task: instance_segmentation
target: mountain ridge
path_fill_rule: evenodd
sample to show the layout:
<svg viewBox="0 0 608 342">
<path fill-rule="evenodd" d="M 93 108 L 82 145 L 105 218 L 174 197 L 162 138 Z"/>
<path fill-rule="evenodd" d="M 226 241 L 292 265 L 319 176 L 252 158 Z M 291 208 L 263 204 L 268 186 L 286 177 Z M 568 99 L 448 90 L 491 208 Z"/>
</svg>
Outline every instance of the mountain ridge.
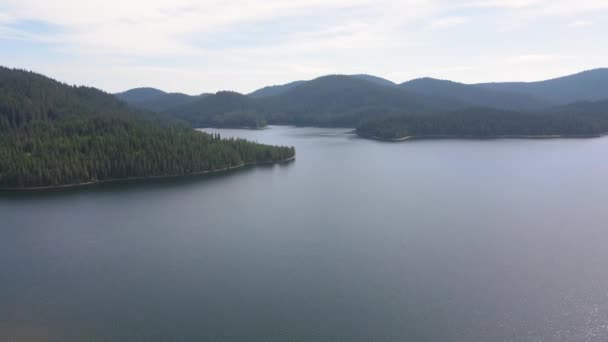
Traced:
<svg viewBox="0 0 608 342">
<path fill-rule="evenodd" d="M 570 103 L 608 99 L 608 69 L 596 69 L 539 82 L 515 83 L 467 84 L 431 78 L 419 78 L 399 84 L 371 75 L 328 75 L 305 81 L 297 81 L 281 85 L 261 88 L 262 93 L 241 94 L 234 92 L 220 92 L 201 98 L 188 98 L 171 103 L 163 99 L 167 94 L 161 95 L 146 104 L 132 102 L 132 105 L 142 107 L 187 121 L 196 126 L 241 127 L 260 127 L 266 124 L 282 124 L 355 127 L 363 121 L 378 117 L 459 111 L 468 108 L 481 108 L 518 112 L 540 112 Z"/>
<path fill-rule="evenodd" d="M 573 102 L 586 100 L 591 101 L 598 101 L 608 98 L 606 91 L 608 88 L 608 68 L 597 68 L 546 80 L 530 82 L 502 82 L 480 83 L 474 85 L 489 89 L 522 93 L 545 99 L 557 105 L 561 105 Z"/>
<path fill-rule="evenodd" d="M 538 110 L 550 106 L 551 104 L 533 96 L 516 92 L 506 91 L 499 91 L 482 87 L 482 86 L 466 84 L 447 80 L 443 80 L 425 77 L 405 82 L 399 85 L 411 91 L 428 95 L 433 95 L 440 96 L 468 103 L 472 106 L 488 107 L 507 110 L 524 111 L 529 111 Z"/>
</svg>

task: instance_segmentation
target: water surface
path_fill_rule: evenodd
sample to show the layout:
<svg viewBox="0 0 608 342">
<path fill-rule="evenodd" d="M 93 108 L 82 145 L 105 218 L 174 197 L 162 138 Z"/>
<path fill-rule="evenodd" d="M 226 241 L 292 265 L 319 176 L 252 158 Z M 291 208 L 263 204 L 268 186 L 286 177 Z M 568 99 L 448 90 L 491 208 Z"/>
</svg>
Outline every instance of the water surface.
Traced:
<svg viewBox="0 0 608 342">
<path fill-rule="evenodd" d="M 248 168 L 224 175 L 107 185 L 38 194 L 0 194 L 0 341 L 461 341 L 605 341 L 608 336 L 608 139 L 554 140 L 452 140 L 387 143 L 359 139 L 345 129 L 273 127 L 262 131 L 218 130 L 223 136 L 237 136 L 272 144 L 293 145 L 297 150 L 297 161 L 284 165 Z"/>
</svg>

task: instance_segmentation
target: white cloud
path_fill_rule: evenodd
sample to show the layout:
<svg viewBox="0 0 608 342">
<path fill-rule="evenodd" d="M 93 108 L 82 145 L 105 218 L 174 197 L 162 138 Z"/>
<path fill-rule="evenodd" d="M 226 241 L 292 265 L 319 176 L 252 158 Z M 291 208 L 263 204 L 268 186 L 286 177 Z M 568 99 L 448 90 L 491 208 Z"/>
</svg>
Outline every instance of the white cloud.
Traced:
<svg viewBox="0 0 608 342">
<path fill-rule="evenodd" d="M 574 58 L 571 56 L 567 56 L 556 54 L 526 54 L 520 55 L 510 57 L 507 59 L 507 63 L 516 64 L 543 63 L 551 61 L 561 60 L 565 59 Z"/>
<path fill-rule="evenodd" d="M 544 0 L 482 0 L 478 1 L 474 1 L 464 2 L 457 5 L 457 7 L 470 8 L 491 8 L 514 9 L 520 9 L 529 8 L 540 4 Z"/>
<path fill-rule="evenodd" d="M 438 30 L 450 28 L 461 25 L 466 23 L 470 20 L 469 19 L 465 17 L 444 17 L 433 20 L 432 22 L 431 22 L 428 28 L 434 30 Z"/>
<path fill-rule="evenodd" d="M 567 26 L 575 28 L 592 26 L 593 24 L 593 22 L 586 20 L 577 20 L 572 22 Z"/>
<path fill-rule="evenodd" d="M 27 41 L 39 43 L 55 43 L 60 41 L 55 37 L 49 36 L 44 34 L 36 33 L 29 32 L 13 28 L 0 22 L 0 39 L 19 40 L 23 41 Z"/>
<path fill-rule="evenodd" d="M 520 12 L 524 15 L 576 13 L 608 8 L 608 1 L 602 0 L 496 0 L 477 1 L 429 0 L 262 0 L 258 1 L 246 0 L 107 0 L 103 1 L 83 0 L 3 0 L 1 5 L 0 24 L 5 20 L 33 20 L 47 22 L 65 28 L 61 33 L 49 32 L 47 38 L 79 51 L 102 50 L 107 53 L 130 55 L 197 55 L 209 53 L 207 46 L 196 46 L 186 39 L 192 36 L 202 37 L 216 35 L 223 29 L 276 18 L 315 16 L 331 13 L 335 14 L 336 20 L 333 25 L 314 32 L 293 32 L 295 37 L 305 36 L 306 44 L 322 46 L 326 35 L 331 34 L 330 41 L 334 41 L 338 46 L 374 43 L 403 34 L 402 27 L 412 21 L 421 20 L 429 23 L 426 28 L 432 30 L 440 30 L 467 23 L 469 19 L 463 16 L 443 15 L 447 11 L 456 8 L 498 8 Z M 349 16 L 349 11 L 357 13 Z M 518 26 L 515 19 L 513 25 Z"/>
<path fill-rule="evenodd" d="M 13 19 L 45 21 L 67 29 L 62 34 L 52 34 L 66 44 L 89 51 L 93 48 L 100 48 L 111 52 L 143 55 L 152 53 L 166 55 L 205 53 L 204 48 L 192 46 L 183 38 L 188 35 L 210 35 L 227 27 L 283 17 L 321 14 L 327 11 L 360 7 L 367 8 L 371 11 L 380 7 L 385 11 L 381 23 L 388 25 L 427 13 L 429 9 L 434 7 L 434 0 L 408 0 L 404 1 L 388 0 L 292 0 L 288 1 L 276 0 L 253 1 L 247 0 L 208 0 L 204 1 L 186 0 L 110 0 L 100 1 L 56 0 L 5 0 L 4 6 Z M 345 24 L 337 21 L 337 27 Z"/>
<path fill-rule="evenodd" d="M 595 19 L 599 11 L 608 9 L 608 0 L 280 0 L 0 0 L 0 39 L 28 41 L 51 48 L 35 57 L 30 51 L 12 51 L 13 58 L 0 53 L 0 64 L 34 69 L 60 77 L 66 81 L 100 86 L 110 90 L 121 90 L 133 86 L 148 85 L 193 93 L 229 88 L 246 91 L 268 84 L 311 78 L 327 73 L 344 73 L 357 72 L 376 73 L 393 79 L 431 75 L 447 78 L 487 79 L 499 74 L 489 69 L 507 66 L 520 69 L 520 75 L 536 75 L 542 62 L 562 61 L 569 42 L 559 40 L 566 34 L 547 28 L 541 21 L 556 18 L 574 28 L 591 24 L 581 18 Z M 590 58 L 607 54 L 606 48 L 598 44 L 580 52 L 578 65 L 587 66 L 597 62 Z M 448 42 L 445 37 L 445 30 L 465 24 L 472 29 Z M 551 51 L 553 54 L 525 54 L 504 58 L 514 51 L 514 45 L 501 47 L 502 41 L 516 45 L 517 51 Z M 50 30 L 28 30 L 27 26 L 14 23 L 32 22 L 49 23 Z M 476 65 L 479 54 L 495 62 Z M 602 24 L 597 18 L 593 31 L 600 32 Z M 58 51 L 60 56 L 51 62 L 47 57 Z M 229 32 L 236 32 L 239 39 L 229 40 Z M 535 33 L 543 33 L 542 39 L 530 39 Z M 570 28 L 562 24 L 564 32 Z"/>
<path fill-rule="evenodd" d="M 3 24 L 8 23 L 12 21 L 10 17 L 7 14 L 0 12 L 0 24 Z"/>
<path fill-rule="evenodd" d="M 595 10 L 608 9 L 608 1 L 604 0 L 580 0 L 576 1 L 568 0 L 483 0 L 477 1 L 462 2 L 458 3 L 457 7 L 480 8 L 494 8 L 511 10 L 516 11 L 525 11 L 540 15 L 561 15 L 592 11 Z"/>
</svg>

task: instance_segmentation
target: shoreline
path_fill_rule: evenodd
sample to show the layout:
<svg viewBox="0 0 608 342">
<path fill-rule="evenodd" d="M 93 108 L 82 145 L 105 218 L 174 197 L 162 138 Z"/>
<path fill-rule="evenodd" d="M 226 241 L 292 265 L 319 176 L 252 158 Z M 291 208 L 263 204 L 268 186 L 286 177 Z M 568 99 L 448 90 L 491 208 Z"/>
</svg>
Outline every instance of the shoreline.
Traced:
<svg viewBox="0 0 608 342">
<path fill-rule="evenodd" d="M 562 139 L 584 139 L 599 138 L 607 135 L 608 133 L 598 134 L 572 135 L 507 135 L 485 136 L 461 135 L 435 135 L 413 136 L 408 136 L 397 138 L 386 138 L 361 134 L 354 132 L 358 136 L 365 139 L 388 142 L 400 142 L 414 140 L 490 140 L 508 139 L 537 140 Z"/>
<path fill-rule="evenodd" d="M 185 174 L 177 175 L 150 176 L 140 177 L 135 177 L 119 178 L 79 183 L 59 185 L 38 187 L 10 188 L 0 188 L 0 192 L 20 192 L 37 191 L 54 190 L 75 188 L 80 187 L 84 187 L 92 185 L 125 181 L 133 181 L 144 180 L 163 179 L 176 178 L 196 176 L 226 172 L 250 166 L 277 164 L 283 164 L 296 160 L 295 154 L 293 157 L 276 161 L 254 162 L 245 163 L 220 169 L 203 171 Z"/>
<path fill-rule="evenodd" d="M 229 127 L 231 126 L 225 127 L 212 127 L 214 126 L 206 127 L 197 127 L 193 129 L 197 131 L 205 132 L 205 130 L 224 129 L 245 130 L 264 130 L 269 129 L 268 125 L 261 127 L 240 126 L 239 126 Z"/>
<path fill-rule="evenodd" d="M 271 129 L 271 126 L 288 127 L 300 127 L 323 128 L 338 128 L 349 129 L 348 133 L 354 134 L 361 138 L 371 140 L 389 142 L 400 142 L 414 140 L 488 140 L 511 139 L 523 139 L 538 140 L 561 139 L 586 139 L 603 137 L 608 135 L 608 132 L 596 134 L 564 135 L 557 134 L 549 135 L 505 135 L 485 136 L 463 135 L 432 135 L 410 136 L 395 138 L 386 138 L 375 136 L 370 136 L 358 133 L 356 129 L 351 127 L 317 126 L 305 126 L 278 124 L 272 124 L 262 128 L 236 127 L 215 127 L 218 129 L 233 129 L 256 130 L 260 130 Z M 214 127 L 208 127 L 204 128 L 196 128 L 196 130 L 210 129 L 214 129 Z"/>
</svg>

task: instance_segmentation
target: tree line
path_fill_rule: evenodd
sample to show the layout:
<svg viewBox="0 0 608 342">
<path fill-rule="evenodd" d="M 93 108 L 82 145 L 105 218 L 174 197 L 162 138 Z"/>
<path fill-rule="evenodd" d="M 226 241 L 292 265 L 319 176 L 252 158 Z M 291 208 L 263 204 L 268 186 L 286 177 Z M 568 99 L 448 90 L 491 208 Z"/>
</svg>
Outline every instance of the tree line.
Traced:
<svg viewBox="0 0 608 342">
<path fill-rule="evenodd" d="M 366 137 L 385 139 L 397 139 L 410 136 L 415 137 L 462 137 L 485 138 L 507 136 L 595 136 L 608 133 L 608 102 L 599 103 L 579 104 L 571 108 L 565 107 L 541 113 L 529 113 L 513 112 L 482 108 L 471 108 L 464 110 L 445 113 L 425 114 L 405 114 L 383 117 L 363 122 L 357 127 L 357 134 Z"/>
<path fill-rule="evenodd" d="M 174 176 L 185 175 L 234 167 L 248 163 L 275 162 L 295 157 L 294 147 L 269 146 L 238 139 L 224 139 L 217 135 L 211 135 L 193 130 L 189 125 L 132 109 L 110 95 L 96 89 L 69 86 L 30 72 L 0 68 L 0 188 L 20 188 L 52 186 L 137 177 Z"/>
</svg>

